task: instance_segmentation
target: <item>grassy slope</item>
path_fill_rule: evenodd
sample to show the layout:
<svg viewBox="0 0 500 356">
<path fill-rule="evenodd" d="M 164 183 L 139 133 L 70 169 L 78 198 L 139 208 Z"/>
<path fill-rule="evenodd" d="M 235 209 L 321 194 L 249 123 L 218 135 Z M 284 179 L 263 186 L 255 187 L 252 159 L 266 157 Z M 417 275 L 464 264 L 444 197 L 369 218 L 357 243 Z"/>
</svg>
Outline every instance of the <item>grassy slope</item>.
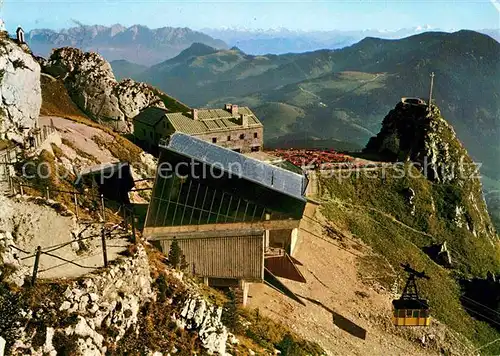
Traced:
<svg viewBox="0 0 500 356">
<path fill-rule="evenodd" d="M 462 308 L 459 300 L 460 292 L 456 279 L 457 275 L 483 275 L 489 270 L 497 272 L 500 268 L 500 250 L 498 244 L 494 246 L 486 239 L 474 236 L 464 228 L 458 228 L 447 222 L 442 216 L 446 208 L 439 204 L 444 200 L 440 187 L 431 183 L 412 168 L 407 168 L 412 170 L 412 177 L 396 178 L 395 173 L 389 169 L 385 178 L 379 173 L 371 172 L 358 177 L 354 175 L 340 180 L 336 178 L 323 178 L 320 184 L 323 196 L 329 200 L 322 208 L 326 217 L 340 227 L 347 229 L 373 247 L 375 251 L 384 255 L 393 266 L 408 262 L 416 269 L 424 270 L 431 276 L 431 280 L 419 283 L 423 294 L 429 299 L 433 316 L 473 341 L 479 346 L 500 337 L 499 333 L 484 323 L 473 320 Z M 452 272 L 437 265 L 422 251 L 422 247 L 446 240 L 458 271 Z M 415 192 L 416 213 L 413 217 L 401 191 L 410 186 Z M 492 346 L 483 350 L 486 354 L 500 353 L 500 346 Z M 432 201 L 435 201 L 436 211 L 432 209 Z"/>
<path fill-rule="evenodd" d="M 46 75 L 42 75 L 41 78 L 42 100 L 42 105 L 40 115 L 52 116 L 69 117 L 82 118 L 89 119 L 76 105 L 69 96 L 67 91 L 62 81 L 58 80 Z"/>
<path fill-rule="evenodd" d="M 117 60 L 110 62 L 111 67 L 112 65 L 113 72 L 117 80 L 134 77 L 145 71 L 148 67 L 138 64 L 130 62 L 126 60 Z"/>
</svg>

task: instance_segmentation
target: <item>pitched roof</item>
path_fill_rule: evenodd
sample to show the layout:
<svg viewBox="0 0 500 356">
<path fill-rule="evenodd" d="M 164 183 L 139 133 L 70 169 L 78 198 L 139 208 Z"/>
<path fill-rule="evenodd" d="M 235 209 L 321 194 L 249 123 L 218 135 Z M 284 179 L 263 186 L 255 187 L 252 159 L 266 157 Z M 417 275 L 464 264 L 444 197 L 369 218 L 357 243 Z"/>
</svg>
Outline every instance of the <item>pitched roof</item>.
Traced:
<svg viewBox="0 0 500 356">
<path fill-rule="evenodd" d="M 168 111 L 165 109 L 160 108 L 156 107 L 150 107 L 140 112 L 134 119 L 134 120 L 153 127 L 163 119 L 164 119 L 165 115 Z"/>
<path fill-rule="evenodd" d="M 109 163 L 104 163 L 83 168 L 82 169 L 79 173 L 81 175 L 97 174 L 105 174 L 116 173 L 121 169 L 125 167 L 129 170 L 129 163 L 127 162 L 113 162 Z"/>
<path fill-rule="evenodd" d="M 165 140 L 160 142 L 160 147 L 177 153 L 223 170 L 224 171 L 261 185 L 273 190 L 300 200 L 305 201 L 304 194 L 307 183 L 305 176 L 263 162 L 197 138 L 179 132 L 173 134 L 167 144 Z"/>
<path fill-rule="evenodd" d="M 190 113 L 168 113 L 165 115 L 176 131 L 182 132 L 190 135 L 226 131 L 234 129 L 241 128 L 241 123 L 239 115 L 242 114 L 248 117 L 248 123 L 250 128 L 258 128 L 263 126 L 262 124 L 251 110 L 247 107 L 239 107 L 238 112 L 238 117 L 234 117 L 229 111 L 222 109 L 198 109 L 198 119 L 194 120 Z"/>
</svg>

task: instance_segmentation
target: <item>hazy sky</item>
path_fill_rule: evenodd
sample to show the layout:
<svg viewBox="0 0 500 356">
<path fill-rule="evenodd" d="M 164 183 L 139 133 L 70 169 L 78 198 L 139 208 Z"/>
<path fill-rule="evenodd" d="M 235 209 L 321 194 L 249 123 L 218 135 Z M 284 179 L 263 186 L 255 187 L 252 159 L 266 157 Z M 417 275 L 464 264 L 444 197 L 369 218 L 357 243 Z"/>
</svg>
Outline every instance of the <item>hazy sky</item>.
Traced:
<svg viewBox="0 0 500 356">
<path fill-rule="evenodd" d="M 188 1 L 150 0 L 4 0 L 2 15 L 9 31 L 21 24 L 26 31 L 35 28 L 50 28 L 57 29 L 75 26 L 74 20 L 86 24 L 97 24 L 108 25 L 119 23 L 124 25 L 141 24 L 154 28 L 163 26 L 188 27 L 194 29 L 227 27 L 261 29 L 284 27 L 289 29 L 320 30 L 385 29 L 389 30 L 426 25 L 446 30 L 455 29 L 479 29 L 500 27 L 500 10 L 495 9 L 494 2 L 500 7 L 500 0 L 477 0 L 473 1 L 453 0 L 422 0 L 414 1 L 402 0 L 382 1 L 366 0 L 348 1 L 316 0 L 284 1 L 278 0 L 242 1 L 238 0 L 226 1 L 186 0 Z"/>
</svg>

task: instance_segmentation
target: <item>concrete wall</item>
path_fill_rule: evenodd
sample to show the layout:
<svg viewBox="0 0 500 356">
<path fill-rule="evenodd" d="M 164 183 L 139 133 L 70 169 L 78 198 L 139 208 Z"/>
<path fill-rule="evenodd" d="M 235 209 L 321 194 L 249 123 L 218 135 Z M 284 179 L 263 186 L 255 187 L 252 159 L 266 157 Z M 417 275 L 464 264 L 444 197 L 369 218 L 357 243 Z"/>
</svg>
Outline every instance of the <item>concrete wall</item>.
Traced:
<svg viewBox="0 0 500 356">
<path fill-rule="evenodd" d="M 294 253 L 296 245 L 298 238 L 299 230 L 300 229 L 296 228 L 291 231 L 290 249 L 289 254 L 290 256 L 294 256 Z"/>
<path fill-rule="evenodd" d="M 289 255 L 293 256 L 297 241 L 298 237 L 298 228 L 291 229 L 271 230 L 266 230 L 266 239 L 269 247 L 278 248 L 283 248 Z"/>
</svg>

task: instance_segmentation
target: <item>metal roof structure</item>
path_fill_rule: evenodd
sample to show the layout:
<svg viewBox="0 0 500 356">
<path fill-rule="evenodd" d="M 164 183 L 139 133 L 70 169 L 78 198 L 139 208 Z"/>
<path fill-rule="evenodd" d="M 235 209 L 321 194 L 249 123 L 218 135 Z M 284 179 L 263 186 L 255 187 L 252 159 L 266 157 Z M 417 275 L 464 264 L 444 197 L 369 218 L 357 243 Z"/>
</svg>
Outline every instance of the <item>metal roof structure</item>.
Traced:
<svg viewBox="0 0 500 356">
<path fill-rule="evenodd" d="M 245 115 L 248 119 L 248 128 L 259 128 L 263 126 L 262 124 L 251 110 L 247 107 L 240 107 L 238 110 L 238 117 L 233 116 L 230 111 L 223 109 L 198 109 L 197 114 L 199 119 L 193 119 L 192 114 L 179 112 L 177 113 L 166 113 L 166 117 L 176 131 L 177 131 L 192 135 L 234 130 L 235 129 L 242 128 L 241 120 L 239 115 Z"/>
<path fill-rule="evenodd" d="M 165 114 L 169 112 L 165 109 L 156 107 L 150 107 L 140 112 L 134 119 L 134 121 L 137 121 L 146 125 L 154 127 L 155 126 L 162 120 L 165 118 Z"/>
<path fill-rule="evenodd" d="M 118 172 L 121 168 L 129 166 L 129 162 L 113 162 L 109 163 L 104 163 L 96 165 L 85 167 L 80 170 L 79 175 L 100 174 L 107 174 L 114 173 Z"/>
<path fill-rule="evenodd" d="M 218 168 L 223 171 L 261 185 L 273 190 L 292 197 L 302 201 L 306 200 L 304 196 L 307 185 L 307 180 L 305 176 L 252 158 L 183 133 L 177 132 L 172 135 L 169 140 L 160 142 L 160 147 Z"/>
</svg>

